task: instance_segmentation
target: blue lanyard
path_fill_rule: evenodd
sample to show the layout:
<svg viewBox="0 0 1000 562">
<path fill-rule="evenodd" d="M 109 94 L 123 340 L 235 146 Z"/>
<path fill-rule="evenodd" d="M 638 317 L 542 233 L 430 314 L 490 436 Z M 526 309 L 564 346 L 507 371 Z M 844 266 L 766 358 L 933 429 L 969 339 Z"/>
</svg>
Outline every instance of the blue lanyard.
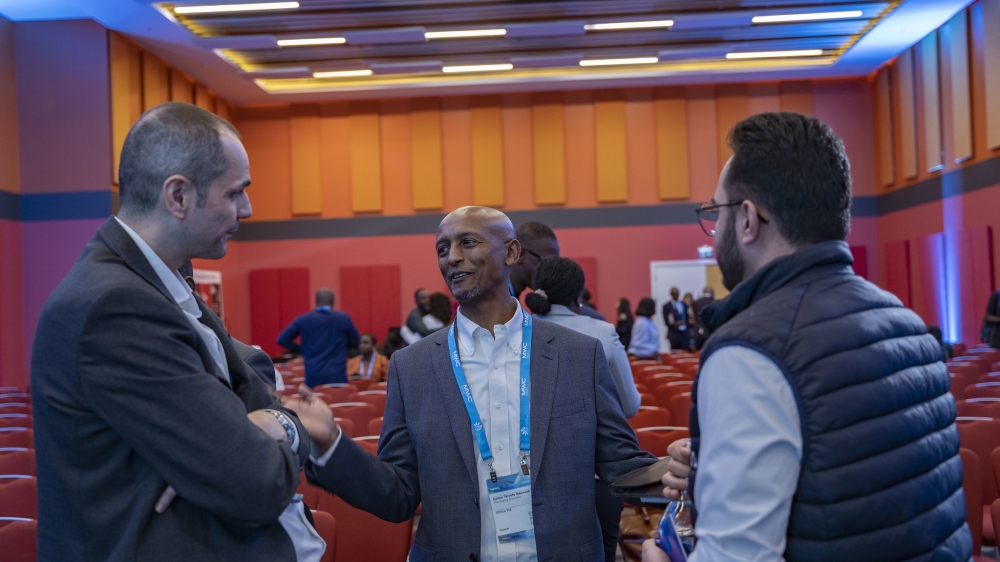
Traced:
<svg viewBox="0 0 1000 562">
<path fill-rule="evenodd" d="M 524 476 L 529 474 L 527 457 L 530 451 L 530 366 L 532 323 L 531 315 L 522 312 L 523 318 L 522 341 L 520 359 L 520 466 Z M 474 402 L 461 362 L 456 343 L 457 335 L 457 320 L 449 331 L 449 349 L 453 371 L 467 410 L 483 461 L 489 466 L 491 479 L 494 484 L 498 480 L 493 465 L 493 457 L 481 418 Z"/>
<path fill-rule="evenodd" d="M 366 378 L 370 378 L 373 372 L 373 369 L 377 353 L 373 351 L 371 360 L 370 360 L 367 375 L 364 371 L 364 367 L 363 356 L 361 359 L 361 375 Z"/>
</svg>

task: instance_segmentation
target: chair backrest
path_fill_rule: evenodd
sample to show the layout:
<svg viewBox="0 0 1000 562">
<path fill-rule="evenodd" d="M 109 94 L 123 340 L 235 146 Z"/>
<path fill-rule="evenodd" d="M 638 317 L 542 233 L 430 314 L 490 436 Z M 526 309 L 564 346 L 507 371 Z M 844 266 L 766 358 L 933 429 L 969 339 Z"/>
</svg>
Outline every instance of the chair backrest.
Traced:
<svg viewBox="0 0 1000 562">
<path fill-rule="evenodd" d="M 5 414 L 0 416 L 0 428 L 33 428 L 33 420 L 31 416 L 24 414 Z"/>
<path fill-rule="evenodd" d="M 33 430 L 24 428 L 0 428 L 0 448 L 19 447 L 34 449 Z"/>
<path fill-rule="evenodd" d="M 674 425 L 684 427 L 688 427 L 690 422 L 690 414 L 692 403 L 691 392 L 685 392 L 671 397 L 670 410 L 672 412 Z"/>
<path fill-rule="evenodd" d="M 636 383 L 635 385 L 636 391 L 642 394 L 642 393 L 651 394 L 649 387 L 642 383 Z"/>
<path fill-rule="evenodd" d="M 37 487 L 35 478 L 28 475 L 0 475 L 0 517 L 17 517 L 33 519 L 37 519 Z"/>
<path fill-rule="evenodd" d="M 645 393 L 640 393 L 640 405 L 645 406 L 659 407 L 658 401 L 655 396 L 651 394 Z"/>
<path fill-rule="evenodd" d="M 7 562 L 35 562 L 37 555 L 37 522 L 30 518 L 0 518 L 0 553 L 3 553 L 3 559 Z"/>
<path fill-rule="evenodd" d="M 663 382 L 657 385 L 654 394 L 657 398 L 660 404 L 669 408 L 673 397 L 684 392 L 688 392 L 692 389 L 693 382 L 688 380 L 668 380 L 668 382 Z"/>
<path fill-rule="evenodd" d="M 380 416 L 369 421 L 368 428 L 368 435 L 373 436 L 380 436 L 383 422 L 383 417 Z"/>
<path fill-rule="evenodd" d="M 0 414 L 17 413 L 32 414 L 32 409 L 30 404 L 19 402 L 11 402 L 7 403 L 0 403 Z"/>
<path fill-rule="evenodd" d="M 315 528 L 317 532 L 326 544 L 326 549 L 319 562 L 335 562 L 336 558 L 337 526 L 336 519 L 330 514 L 323 511 L 313 510 L 311 514 L 313 518 Z"/>
<path fill-rule="evenodd" d="M 645 427 L 662 426 L 671 426 L 671 419 L 669 411 L 664 408 L 656 408 L 645 406 L 640 406 L 638 413 L 627 420 L 633 429 Z"/>
<path fill-rule="evenodd" d="M 349 380 L 349 384 L 355 388 L 358 392 L 367 390 L 376 382 L 369 378 L 364 378 L 362 379 L 353 379 Z"/>
<path fill-rule="evenodd" d="M 948 363 L 947 366 L 948 372 L 954 375 L 962 377 L 966 382 L 966 384 L 974 384 L 982 373 L 976 364 L 963 362 L 964 363 Z"/>
<path fill-rule="evenodd" d="M 996 397 L 1000 398 L 1000 382 L 988 382 L 984 383 L 978 383 L 967 386 L 964 390 L 965 399 L 976 398 L 985 398 Z"/>
<path fill-rule="evenodd" d="M 982 463 L 982 500 L 980 504 L 980 512 L 983 504 L 988 505 L 998 498 L 997 484 L 994 479 L 991 456 L 992 451 L 1000 446 L 1000 419 L 960 419 L 956 421 L 960 436 L 960 446 L 968 449 L 976 454 Z"/>
<path fill-rule="evenodd" d="M 387 395 L 385 391 L 370 391 L 368 392 L 357 392 L 352 394 L 348 397 L 348 401 L 353 402 L 362 402 L 370 404 L 376 409 L 375 417 L 381 417 L 384 413 Z M 367 428 L 367 423 L 364 427 Z"/>
<path fill-rule="evenodd" d="M 390 523 L 370 514 L 350 506 L 339 497 L 326 493 L 320 493 L 318 509 L 331 514 L 337 522 L 336 562 L 367 562 L 373 560 L 388 562 L 405 562 L 409 552 L 413 526 L 412 519 L 399 523 Z"/>
<path fill-rule="evenodd" d="M 314 388 L 314 391 L 321 396 L 328 404 L 341 403 L 349 401 L 349 397 L 357 391 L 352 385 L 346 384 L 341 384 L 337 385 L 321 385 Z"/>
<path fill-rule="evenodd" d="M 635 432 L 639 445 L 641 449 L 659 457 L 663 457 L 667 455 L 667 449 L 670 444 L 679 439 L 689 438 L 689 432 L 686 427 L 668 426 L 654 426 L 636 429 Z"/>
<path fill-rule="evenodd" d="M 31 402 L 30 395 L 23 393 L 9 393 L 5 394 L 0 394 L 0 404 L 7 403 L 30 404 Z"/>
<path fill-rule="evenodd" d="M 948 363 L 949 365 L 956 364 L 965 364 L 975 366 L 980 373 L 988 372 L 992 363 L 990 360 L 980 356 L 972 355 L 965 355 L 967 356 L 955 357 Z"/>
<path fill-rule="evenodd" d="M 377 456 L 378 452 L 378 446 L 379 436 L 364 436 L 352 439 L 368 452 Z"/>
<path fill-rule="evenodd" d="M 965 396 L 964 390 L 967 385 L 966 379 L 960 375 L 952 373 L 950 375 L 950 384 L 951 382 L 950 392 L 956 401 L 964 400 Z"/>
<path fill-rule="evenodd" d="M 969 356 L 978 357 L 989 362 L 989 366 L 1000 360 L 1000 351 L 990 348 L 975 348 L 967 352 L 964 356 Z"/>
<path fill-rule="evenodd" d="M 330 404 L 335 416 L 352 420 L 355 432 L 364 431 L 368 426 L 368 422 L 373 418 L 378 416 L 375 406 L 366 402 L 346 402 Z"/>
<path fill-rule="evenodd" d="M 980 458 L 974 451 L 963 447 L 959 451 L 963 467 L 963 491 L 965 496 L 967 513 L 966 519 L 972 533 L 973 547 L 973 552 L 980 552 L 982 545 L 983 523 L 983 500 L 982 496 L 983 468 Z"/>
<path fill-rule="evenodd" d="M 346 418 L 335 417 L 335 421 L 340 427 L 342 432 L 349 437 L 353 437 L 355 433 L 355 428 L 354 423 L 352 419 Z"/>
<path fill-rule="evenodd" d="M 36 476 L 35 455 L 34 450 L 26 449 L 22 450 L 0 452 L 0 474 L 16 474 Z"/>
</svg>

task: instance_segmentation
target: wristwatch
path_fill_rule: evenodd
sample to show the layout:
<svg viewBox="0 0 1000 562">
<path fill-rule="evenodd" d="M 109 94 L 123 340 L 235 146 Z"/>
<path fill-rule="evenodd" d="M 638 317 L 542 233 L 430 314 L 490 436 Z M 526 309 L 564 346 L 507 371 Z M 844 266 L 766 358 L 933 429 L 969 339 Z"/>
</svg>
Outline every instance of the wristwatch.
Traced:
<svg viewBox="0 0 1000 562">
<path fill-rule="evenodd" d="M 287 439 L 290 444 L 294 444 L 297 436 L 297 429 L 288 416 L 278 410 L 266 409 L 265 411 L 274 416 L 285 431 L 287 435 Z"/>
</svg>

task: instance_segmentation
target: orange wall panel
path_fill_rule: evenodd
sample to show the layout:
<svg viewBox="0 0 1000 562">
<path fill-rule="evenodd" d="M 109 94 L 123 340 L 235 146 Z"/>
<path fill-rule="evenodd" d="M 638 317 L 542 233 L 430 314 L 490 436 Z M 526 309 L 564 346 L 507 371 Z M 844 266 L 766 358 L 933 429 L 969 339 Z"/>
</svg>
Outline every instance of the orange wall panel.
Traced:
<svg viewBox="0 0 1000 562">
<path fill-rule="evenodd" d="M 967 13 L 963 10 L 957 14 L 945 25 L 941 28 L 940 36 L 941 44 L 941 74 L 946 138 L 945 149 L 946 157 L 949 164 L 963 162 L 973 156 L 968 40 Z"/>
<path fill-rule="evenodd" d="M 286 220 L 291 217 L 291 141 L 288 120 L 290 116 L 289 109 L 285 107 L 265 110 L 249 110 L 241 109 L 234 124 L 241 133 L 243 144 L 247 151 L 249 159 L 252 184 L 247 190 L 253 209 L 253 217 L 249 220 Z"/>
<path fill-rule="evenodd" d="M 728 134 L 735 124 L 749 116 L 749 108 L 747 96 L 747 86 L 743 84 L 722 84 L 717 87 L 716 112 L 718 161 L 721 168 L 732 154 L 727 142 Z"/>
<path fill-rule="evenodd" d="M 170 68 L 155 57 L 143 51 L 142 58 L 143 86 L 143 103 L 144 111 L 170 100 Z"/>
<path fill-rule="evenodd" d="M 131 106 L 133 81 L 131 71 L 133 67 L 132 58 L 142 57 L 138 50 L 117 33 L 110 33 L 109 38 L 109 60 L 112 127 L 112 156 L 113 162 L 112 183 L 117 184 L 121 150 L 128 132 L 133 122 Z M 138 91 L 141 96 L 141 76 L 139 76 Z"/>
<path fill-rule="evenodd" d="M 980 0 L 981 13 L 980 17 L 982 41 L 977 43 L 983 59 L 984 72 L 985 110 L 987 138 L 987 146 L 990 150 L 1000 148 L 1000 0 Z"/>
<path fill-rule="evenodd" d="M 843 141 L 851 165 L 852 185 L 852 193 L 856 196 L 875 196 L 877 182 L 873 127 L 871 121 L 858 117 L 872 114 L 871 92 L 865 83 L 860 81 L 825 81 L 814 84 L 813 91 L 814 116 L 828 124 Z M 873 266 L 868 269 L 874 273 L 880 269 Z M 877 248 L 869 248 L 869 254 L 873 255 Z"/>
<path fill-rule="evenodd" d="M 878 171 L 879 185 L 883 188 L 891 187 L 895 180 L 894 166 L 893 147 L 891 100 L 891 88 L 888 68 L 883 68 L 876 74 L 875 83 L 875 113 L 878 156 L 879 167 Z"/>
<path fill-rule="evenodd" d="M 922 152 L 924 159 L 923 171 L 931 172 L 939 170 L 943 165 L 942 142 L 941 104 L 939 84 L 939 76 L 938 33 L 934 32 L 925 37 L 918 45 L 918 50 L 920 61 L 920 88 L 922 103 L 923 144 L 926 148 Z"/>
<path fill-rule="evenodd" d="M 510 94 L 502 97 L 502 110 L 503 149 L 506 210 L 531 209 L 536 207 L 534 197 L 534 156 L 531 105 L 529 94 Z"/>
<path fill-rule="evenodd" d="M 292 197 L 292 214 L 296 216 L 307 215 L 320 215 L 322 207 L 320 156 L 320 119 L 318 106 L 310 105 L 295 106 L 289 120 L 291 147 L 290 157 Z"/>
<path fill-rule="evenodd" d="M 596 160 L 596 133 L 593 97 L 590 91 L 566 92 L 564 99 L 565 127 L 567 207 L 597 207 Z"/>
<path fill-rule="evenodd" d="M 214 94 L 209 91 L 206 87 L 200 84 L 196 84 L 194 91 L 194 104 L 203 109 L 210 112 L 215 113 L 216 109 L 216 98 Z"/>
<path fill-rule="evenodd" d="M 626 202 L 629 194 L 628 157 L 625 103 L 619 92 L 603 92 L 595 100 L 594 109 L 595 119 L 597 189 L 597 198 L 599 202 Z"/>
<path fill-rule="evenodd" d="M 411 161 L 411 139 L 409 105 L 407 100 L 387 100 L 382 102 L 380 123 L 381 141 L 381 155 L 384 204 L 383 213 L 389 215 L 399 215 L 412 213 L 413 207 L 412 195 L 413 191 L 413 175 Z"/>
<path fill-rule="evenodd" d="M 15 81 L 14 24 L 0 16 L 0 190 L 17 193 L 20 189 L 19 152 L 18 140 L 17 95 Z"/>
<path fill-rule="evenodd" d="M 533 144 L 534 152 L 534 168 L 535 202 L 539 205 L 565 204 L 566 198 L 565 171 L 565 136 L 563 107 L 559 99 L 552 96 L 541 96 L 533 101 L 532 109 Z"/>
<path fill-rule="evenodd" d="M 459 97 L 442 100 L 442 126 L 444 209 L 448 211 L 474 204 L 473 192 L 472 147 L 471 114 L 468 98 Z"/>
<path fill-rule="evenodd" d="M 476 205 L 495 207 L 504 206 L 503 145 L 502 116 L 499 99 L 477 100 L 471 109 L 472 147 L 473 169 L 473 198 Z"/>
<path fill-rule="evenodd" d="M 696 202 L 707 201 L 713 197 L 717 186 L 720 171 L 726 161 L 719 161 L 718 154 L 715 90 L 713 86 L 695 86 L 686 88 L 688 115 L 688 147 L 691 194 L 691 199 Z"/>
<path fill-rule="evenodd" d="M 194 82 L 186 77 L 185 75 L 175 69 L 170 69 L 170 101 L 185 102 L 193 105 L 195 101 L 194 88 Z"/>
<path fill-rule="evenodd" d="M 352 196 L 351 148 L 349 107 L 347 103 L 332 103 L 321 106 L 320 121 L 320 146 L 321 154 L 320 167 L 322 216 L 332 218 L 352 216 L 351 200 Z"/>
<path fill-rule="evenodd" d="M 350 119 L 352 207 L 353 212 L 377 212 L 382 210 L 381 148 L 380 143 L 379 117 L 378 109 L 359 104 L 355 112 L 353 105 Z"/>
<path fill-rule="evenodd" d="M 410 117 L 413 206 L 415 210 L 428 210 L 441 209 L 443 205 L 442 136 L 442 118 L 439 104 L 435 103 L 414 107 Z"/>
<path fill-rule="evenodd" d="M 915 178 L 918 174 L 916 138 L 914 77 L 913 68 L 913 54 L 912 49 L 901 54 L 892 68 L 893 99 L 895 108 L 894 121 L 897 125 L 895 131 L 899 156 L 899 176 L 906 179 Z"/>
<path fill-rule="evenodd" d="M 653 90 L 644 88 L 627 91 L 625 101 L 625 116 L 627 179 L 627 202 L 632 205 L 652 205 L 660 202 L 657 172 L 657 126 Z"/>
<path fill-rule="evenodd" d="M 658 194 L 660 199 L 686 199 L 690 196 L 689 173 L 688 165 L 689 161 L 688 149 L 687 102 L 682 88 L 671 88 L 658 91 L 655 104 L 656 138 L 658 173 Z"/>
<path fill-rule="evenodd" d="M 780 85 L 780 96 L 779 103 L 782 111 L 790 111 L 799 113 L 805 115 L 812 115 L 813 111 L 812 102 L 812 84 L 807 81 L 798 81 L 794 82 L 782 82 Z"/>
<path fill-rule="evenodd" d="M 748 111 L 750 115 L 768 112 L 777 112 L 782 110 L 778 83 L 752 83 L 748 85 L 747 93 L 748 99 Z"/>
</svg>

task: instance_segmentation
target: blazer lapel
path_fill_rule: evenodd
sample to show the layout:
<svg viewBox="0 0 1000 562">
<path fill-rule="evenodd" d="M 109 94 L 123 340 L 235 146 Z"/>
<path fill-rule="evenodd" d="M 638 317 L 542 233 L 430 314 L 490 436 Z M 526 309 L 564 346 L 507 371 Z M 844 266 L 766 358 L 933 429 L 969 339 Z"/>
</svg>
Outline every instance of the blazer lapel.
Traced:
<svg viewBox="0 0 1000 562">
<path fill-rule="evenodd" d="M 531 427 L 530 450 L 530 469 L 533 474 L 537 474 L 543 458 L 551 416 L 558 369 L 558 351 L 552 343 L 554 337 L 543 323 L 536 320 L 533 329 L 530 365 L 531 384 L 530 421 Z"/>
<path fill-rule="evenodd" d="M 243 362 L 240 358 L 238 353 L 229 340 L 229 337 L 217 316 L 209 309 L 197 295 L 194 296 L 201 312 L 200 322 L 204 325 L 212 329 L 222 344 L 229 373 L 229 381 L 226 381 L 225 377 L 218 373 L 219 378 L 231 388 L 235 388 L 241 385 L 244 380 Z"/>
<path fill-rule="evenodd" d="M 115 217 L 111 217 L 100 227 L 97 233 L 106 244 L 125 261 L 129 268 L 136 272 L 139 276 L 158 289 L 170 302 L 174 302 L 172 297 L 137 245 L 125 230 L 118 223 Z"/>
<path fill-rule="evenodd" d="M 452 369 L 447 343 L 447 335 L 448 327 L 435 333 L 435 348 L 432 354 L 434 372 L 437 379 L 437 387 L 442 390 L 439 394 L 444 402 L 444 408 L 447 413 L 456 444 L 463 460 L 469 472 L 472 482 L 478 485 L 478 474 L 476 464 L 479 460 L 476 453 L 473 449 L 473 438 L 470 420 Z"/>
</svg>

